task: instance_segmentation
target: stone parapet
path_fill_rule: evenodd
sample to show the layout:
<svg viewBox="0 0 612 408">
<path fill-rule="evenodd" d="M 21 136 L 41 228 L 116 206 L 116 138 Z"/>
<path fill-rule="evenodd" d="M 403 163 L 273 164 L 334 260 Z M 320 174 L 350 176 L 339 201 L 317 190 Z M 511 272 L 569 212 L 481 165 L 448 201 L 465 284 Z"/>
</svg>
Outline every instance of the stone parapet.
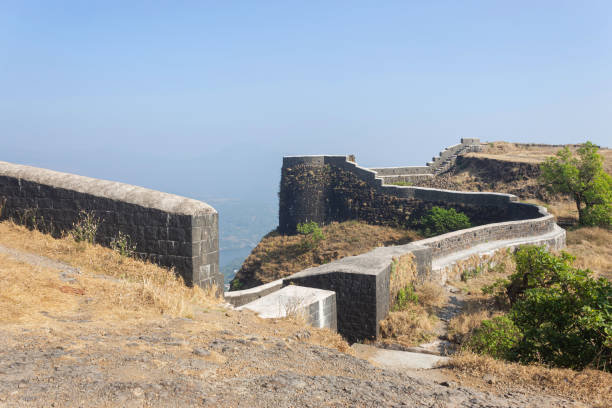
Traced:
<svg viewBox="0 0 612 408">
<path fill-rule="evenodd" d="M 163 266 L 172 268 L 183 277 L 186 283 L 206 286 L 214 284 L 222 288 L 223 278 L 219 271 L 218 232 L 218 213 L 214 208 L 203 202 L 175 195 L 117 182 L 97 179 L 28 166 L 0 162 L 0 204 L 3 204 L 1 218 L 32 225 L 57 235 L 72 228 L 79 218 L 81 211 L 92 212 L 100 221 L 95 241 L 106 246 L 121 232 L 128 235 L 140 257 Z"/>
</svg>

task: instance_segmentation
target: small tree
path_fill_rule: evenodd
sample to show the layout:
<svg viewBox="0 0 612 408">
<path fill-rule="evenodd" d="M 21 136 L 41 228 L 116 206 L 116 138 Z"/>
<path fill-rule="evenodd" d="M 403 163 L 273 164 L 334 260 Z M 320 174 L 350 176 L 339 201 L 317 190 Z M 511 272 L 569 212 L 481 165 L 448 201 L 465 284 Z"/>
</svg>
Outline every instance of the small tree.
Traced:
<svg viewBox="0 0 612 408">
<path fill-rule="evenodd" d="M 591 142 L 587 142 L 578 149 L 576 157 L 566 146 L 558 152 L 555 156 L 549 157 L 541 166 L 542 179 L 549 191 L 556 194 L 560 193 L 570 195 L 575 202 L 579 215 L 579 224 L 584 225 L 597 225 L 608 226 L 612 225 L 612 177 L 605 172 L 602 165 L 603 159 L 597 152 L 599 148 Z"/>
</svg>

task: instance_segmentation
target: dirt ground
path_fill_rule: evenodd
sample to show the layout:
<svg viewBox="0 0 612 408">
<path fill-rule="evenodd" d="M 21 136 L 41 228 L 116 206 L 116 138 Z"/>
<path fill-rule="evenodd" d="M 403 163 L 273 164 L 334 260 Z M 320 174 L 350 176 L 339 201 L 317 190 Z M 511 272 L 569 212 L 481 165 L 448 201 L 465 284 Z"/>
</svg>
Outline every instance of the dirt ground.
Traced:
<svg viewBox="0 0 612 408">
<path fill-rule="evenodd" d="M 128 285 L 139 285 L 134 274 L 116 278 L 117 269 L 105 275 L 95 268 L 97 256 L 113 257 L 102 248 L 75 250 L 76 261 L 68 265 L 65 261 L 68 241 L 58 243 L 39 233 L 15 226 L 0 225 L 0 244 L 5 250 L 0 256 L 0 273 L 4 282 L 13 281 L 22 282 L 0 292 L 3 312 L 0 331 L 0 407 L 137 407 L 146 406 L 283 407 L 356 406 L 371 407 L 394 406 L 435 407 L 466 406 L 474 407 L 585 406 L 580 400 L 521 387 L 499 387 L 481 374 L 469 376 L 470 386 L 466 387 L 453 370 L 437 370 L 402 372 L 381 369 L 353 356 L 349 347 L 338 335 L 327 330 L 307 328 L 297 320 L 263 320 L 247 311 L 236 311 L 212 298 L 195 302 L 192 308 L 160 308 L 146 296 L 121 300 L 125 293 L 141 293 Z M 124 268 L 127 261 L 108 263 L 108 267 Z"/>
</svg>

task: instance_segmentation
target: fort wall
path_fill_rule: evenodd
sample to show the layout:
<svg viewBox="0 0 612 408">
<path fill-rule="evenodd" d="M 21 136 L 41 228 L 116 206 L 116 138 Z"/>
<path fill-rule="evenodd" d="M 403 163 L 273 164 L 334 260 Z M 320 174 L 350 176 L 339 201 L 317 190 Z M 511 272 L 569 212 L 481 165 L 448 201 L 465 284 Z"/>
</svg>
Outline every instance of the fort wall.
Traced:
<svg viewBox="0 0 612 408">
<path fill-rule="evenodd" d="M 0 162 L 0 202 L 2 206 L 1 219 L 12 219 L 16 222 L 40 228 L 57 236 L 71 229 L 82 211 L 92 212 L 100 221 L 95 241 L 107 247 L 120 232 L 128 235 L 140 257 L 163 266 L 172 268 L 183 277 L 187 284 L 205 286 L 213 284 L 223 287 L 223 278 L 219 271 L 218 230 L 218 213 L 214 208 L 200 201 L 117 182 L 102 180 L 44 169 L 4 162 Z"/>
</svg>

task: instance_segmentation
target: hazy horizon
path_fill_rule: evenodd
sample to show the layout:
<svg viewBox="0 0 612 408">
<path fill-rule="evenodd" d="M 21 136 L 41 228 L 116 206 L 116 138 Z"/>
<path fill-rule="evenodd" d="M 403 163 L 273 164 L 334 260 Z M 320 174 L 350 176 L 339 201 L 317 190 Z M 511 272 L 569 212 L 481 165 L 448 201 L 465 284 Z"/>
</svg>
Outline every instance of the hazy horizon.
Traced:
<svg viewBox="0 0 612 408">
<path fill-rule="evenodd" d="M 230 230 L 252 223 L 257 234 L 273 228 L 282 156 L 310 154 L 355 154 L 360 166 L 421 165 L 446 146 L 458 143 L 461 137 L 554 144 L 591 142 L 612 146 L 612 22 L 612 2 L 579 3 L 558 1 L 530 2 L 360 2 L 149 2 L 5 1 L 0 14 L 0 126 L 1 160 L 128 183 L 203 200 L 222 209 L 232 219 L 221 219 L 223 240 Z"/>
</svg>

